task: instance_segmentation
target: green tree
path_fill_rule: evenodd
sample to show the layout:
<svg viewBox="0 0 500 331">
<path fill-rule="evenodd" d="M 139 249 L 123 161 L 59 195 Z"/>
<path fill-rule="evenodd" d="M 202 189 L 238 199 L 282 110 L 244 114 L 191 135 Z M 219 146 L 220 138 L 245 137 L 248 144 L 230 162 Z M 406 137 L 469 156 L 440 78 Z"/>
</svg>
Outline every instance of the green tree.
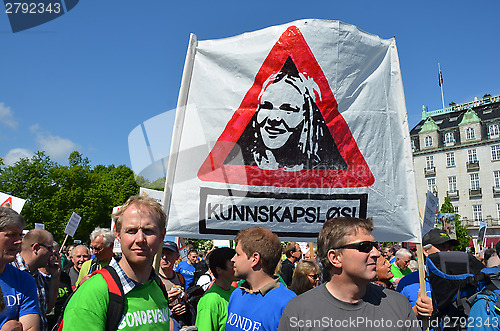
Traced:
<svg viewBox="0 0 500 331">
<path fill-rule="evenodd" d="M 465 251 L 469 245 L 471 237 L 468 233 L 467 227 L 462 225 L 460 219 L 460 215 L 456 213 L 449 197 L 445 197 L 445 200 L 441 207 L 440 213 L 455 213 L 455 227 L 457 238 L 459 245 L 454 250 L 461 251 Z"/>
<path fill-rule="evenodd" d="M 47 204 L 43 203 L 45 199 L 51 196 L 58 190 L 58 186 L 51 177 L 51 169 L 55 167 L 56 163 L 51 160 L 44 152 L 37 152 L 30 158 L 24 158 L 19 160 L 12 166 L 6 166 L 0 174 L 0 191 L 12 195 L 22 198 L 26 200 L 22 213 L 27 222 L 28 228 L 33 228 L 36 221 L 38 223 L 49 218 L 50 214 Z"/>
<path fill-rule="evenodd" d="M 73 211 L 83 218 L 75 234 L 75 238 L 87 242 L 91 231 L 97 226 L 110 227 L 112 207 L 122 205 L 130 195 L 139 194 L 139 188 L 135 182 L 132 170 L 124 165 L 117 166 L 111 165 L 107 166 L 101 165 L 92 168 L 89 160 L 76 150 L 68 158 L 68 166 L 63 166 L 54 162 L 43 152 L 38 152 L 31 158 L 22 159 L 12 166 L 7 166 L 0 174 L 0 191 L 20 197 L 27 200 L 22 212 L 27 222 L 27 229 L 34 229 L 34 223 L 44 223 L 47 230 L 51 232 L 57 241 L 62 242 L 65 236 L 64 231 L 66 225 Z"/>
</svg>

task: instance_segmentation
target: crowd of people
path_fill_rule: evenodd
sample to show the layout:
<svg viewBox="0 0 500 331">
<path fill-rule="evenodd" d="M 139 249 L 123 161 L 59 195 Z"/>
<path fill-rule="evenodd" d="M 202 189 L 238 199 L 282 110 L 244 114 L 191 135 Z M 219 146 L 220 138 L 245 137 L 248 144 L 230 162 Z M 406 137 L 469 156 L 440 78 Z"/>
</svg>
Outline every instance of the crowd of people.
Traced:
<svg viewBox="0 0 500 331">
<path fill-rule="evenodd" d="M 342 329 L 421 330 L 421 320 L 431 317 L 434 310 L 430 285 L 425 291 L 420 291 L 415 253 L 407 249 L 391 246 L 379 247 L 372 234 L 373 224 L 371 220 L 347 217 L 335 218 L 326 222 L 318 237 L 316 254 L 310 249 L 305 255 L 298 243 L 290 242 L 283 246 L 277 235 L 265 228 L 251 227 L 240 231 L 235 238 L 236 249 L 224 247 L 204 252 L 190 247 L 185 261 L 181 261 L 179 249 L 175 242 L 164 241 L 166 216 L 160 204 L 146 197 L 133 195 L 115 215 L 116 232 L 121 248 L 120 256 L 113 255 L 114 231 L 97 227 L 90 235 L 90 246 L 74 245 L 60 249 L 50 232 L 40 229 L 29 230 L 23 237 L 24 218 L 11 209 L 0 207 L 0 286 L 3 293 L 0 316 L 1 330 L 92 330 L 141 329 L 176 330 L 323 330 Z M 423 237 L 424 256 L 450 250 L 459 243 L 440 230 L 433 229 Z M 495 251 L 485 251 L 485 266 L 500 261 Z M 158 273 L 153 268 L 154 256 L 161 250 Z"/>
</svg>

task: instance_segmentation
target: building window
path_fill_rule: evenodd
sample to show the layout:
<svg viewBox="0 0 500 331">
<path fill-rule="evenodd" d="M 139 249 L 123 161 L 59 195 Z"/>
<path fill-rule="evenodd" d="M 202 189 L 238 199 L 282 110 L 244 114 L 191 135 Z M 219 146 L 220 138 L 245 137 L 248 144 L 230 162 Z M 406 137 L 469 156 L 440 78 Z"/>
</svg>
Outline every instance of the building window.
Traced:
<svg viewBox="0 0 500 331">
<path fill-rule="evenodd" d="M 466 129 L 466 139 L 468 140 L 475 139 L 475 133 L 474 128 L 470 128 L 470 127 Z"/>
<path fill-rule="evenodd" d="M 494 184 L 496 188 L 500 188 L 500 171 L 494 171 Z"/>
<path fill-rule="evenodd" d="M 458 206 L 454 206 L 454 212 L 458 214 L 459 208 Z"/>
<path fill-rule="evenodd" d="M 450 153 L 446 153 L 446 166 L 449 167 L 454 167 L 455 165 L 455 157 L 454 152 L 448 152 Z"/>
<path fill-rule="evenodd" d="M 500 203 L 495 204 L 497 205 L 497 217 L 500 221 Z"/>
<path fill-rule="evenodd" d="M 482 206 L 480 205 L 473 205 L 473 218 L 474 222 L 479 222 L 483 220 L 482 213 Z"/>
<path fill-rule="evenodd" d="M 451 144 L 455 142 L 453 132 L 446 132 L 444 136 L 445 144 Z"/>
<path fill-rule="evenodd" d="M 491 138 L 495 138 L 499 137 L 499 126 L 498 124 L 494 124 L 489 126 L 489 137 Z"/>
<path fill-rule="evenodd" d="M 433 156 L 426 156 L 426 169 L 433 169 L 434 167 Z"/>
<path fill-rule="evenodd" d="M 428 191 L 429 191 L 435 194 L 437 193 L 437 190 L 435 182 L 435 178 L 430 178 L 432 179 L 427 179 L 427 181 Z"/>
<path fill-rule="evenodd" d="M 477 173 L 474 173 L 470 174 L 470 180 L 471 188 L 472 190 L 476 190 L 480 189 L 479 178 L 479 174 Z"/>
<path fill-rule="evenodd" d="M 431 136 L 426 136 L 425 139 L 425 147 L 431 147 L 433 144 L 433 140 Z"/>
<path fill-rule="evenodd" d="M 491 146 L 491 151 L 492 161 L 500 160 L 500 145 L 495 145 Z"/>
<path fill-rule="evenodd" d="M 456 180 L 456 176 L 452 176 L 448 177 L 448 188 L 450 192 L 453 192 L 457 190 Z"/>
<path fill-rule="evenodd" d="M 476 149 L 469 149 L 468 152 L 468 162 L 471 163 L 476 163 L 477 161 L 477 154 Z"/>
<path fill-rule="evenodd" d="M 417 150 L 416 149 L 415 141 L 413 140 L 411 140 L 411 146 L 413 151 Z"/>
</svg>

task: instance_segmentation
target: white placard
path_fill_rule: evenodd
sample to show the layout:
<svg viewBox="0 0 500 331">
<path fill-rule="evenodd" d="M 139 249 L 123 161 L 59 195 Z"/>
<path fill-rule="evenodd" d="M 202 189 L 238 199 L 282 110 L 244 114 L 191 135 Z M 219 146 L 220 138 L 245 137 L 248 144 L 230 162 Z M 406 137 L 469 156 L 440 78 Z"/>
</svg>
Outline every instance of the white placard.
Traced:
<svg viewBox="0 0 500 331">
<path fill-rule="evenodd" d="M 78 227 L 81 220 L 81 217 L 77 214 L 73 212 L 69 220 L 64 232 L 65 233 L 72 237 L 74 237 L 74 235 Z"/>
<path fill-rule="evenodd" d="M 5 207 L 10 208 L 14 210 L 18 213 L 21 213 L 21 211 L 26 201 L 26 200 L 10 195 L 3 193 L 0 192 L 0 207 Z"/>
<path fill-rule="evenodd" d="M 438 197 L 433 194 L 432 192 L 428 191 L 427 192 L 426 197 L 426 201 L 424 217 L 423 225 L 422 230 L 422 235 L 424 235 L 432 229 L 434 228 L 436 215 L 438 204 Z"/>
</svg>

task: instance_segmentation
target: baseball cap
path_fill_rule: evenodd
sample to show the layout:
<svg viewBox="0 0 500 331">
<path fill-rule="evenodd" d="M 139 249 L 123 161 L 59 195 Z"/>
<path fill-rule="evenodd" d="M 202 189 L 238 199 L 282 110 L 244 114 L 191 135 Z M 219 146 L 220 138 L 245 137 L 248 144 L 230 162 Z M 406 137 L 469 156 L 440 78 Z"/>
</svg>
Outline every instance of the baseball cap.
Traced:
<svg viewBox="0 0 500 331">
<path fill-rule="evenodd" d="M 178 253 L 179 253 L 179 251 L 176 243 L 172 241 L 166 241 L 163 243 L 163 247 L 165 250 L 165 248 L 175 252 Z"/>
<path fill-rule="evenodd" d="M 438 245 L 442 244 L 446 242 L 450 242 L 453 246 L 457 246 L 459 244 L 458 240 L 454 239 L 451 239 L 447 232 L 444 231 L 439 229 L 433 229 L 428 232 L 428 233 L 424 235 L 422 243 L 424 246 L 428 244 L 437 245 Z"/>
</svg>

